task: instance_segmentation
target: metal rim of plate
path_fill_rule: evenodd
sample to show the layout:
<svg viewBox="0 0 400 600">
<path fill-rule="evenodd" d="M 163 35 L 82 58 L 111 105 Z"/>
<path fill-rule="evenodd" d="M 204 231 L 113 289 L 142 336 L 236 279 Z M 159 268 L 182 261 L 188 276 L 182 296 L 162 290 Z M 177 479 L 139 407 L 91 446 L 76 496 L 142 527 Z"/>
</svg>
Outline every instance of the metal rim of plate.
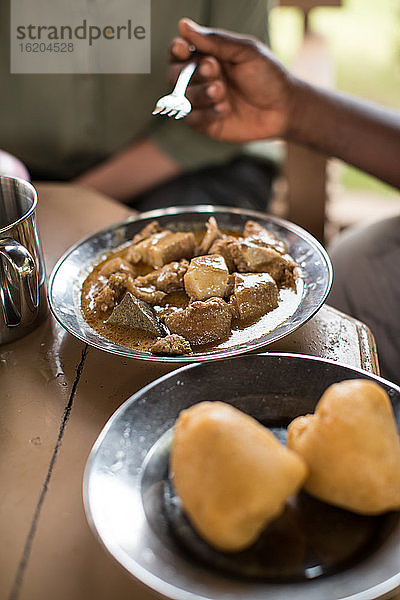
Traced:
<svg viewBox="0 0 400 600">
<path fill-rule="evenodd" d="M 377 382 L 388 392 L 400 428 L 400 388 L 378 376 L 331 360 L 290 353 L 264 353 L 235 357 L 224 360 L 184 366 L 156 380 L 135 394 L 120 406 L 104 427 L 93 447 L 87 462 L 83 483 L 83 493 L 86 516 L 97 538 L 113 557 L 137 579 L 153 590 L 173 600 L 292 600 L 373 600 L 386 597 L 400 588 L 400 525 L 396 527 L 373 553 L 350 567 L 334 574 L 299 583 L 270 583 L 242 581 L 214 572 L 191 559 L 175 545 L 171 536 L 163 534 L 163 526 L 155 527 L 148 515 L 159 515 L 159 507 L 151 508 L 153 504 L 145 483 L 147 465 L 156 445 L 171 428 L 181 410 L 203 400 L 223 400 L 257 418 L 257 412 L 267 410 L 285 410 L 286 401 L 292 394 L 298 415 L 312 411 L 320 396 L 330 384 L 347 379 L 362 378 Z"/>
<path fill-rule="evenodd" d="M 224 358 L 252 351 L 257 351 L 293 332 L 311 318 L 323 304 L 330 290 L 333 278 L 332 266 L 328 255 L 320 243 L 310 234 L 300 227 L 283 219 L 254 211 L 207 205 L 174 207 L 142 213 L 102 229 L 82 239 L 65 252 L 55 266 L 49 278 L 48 291 L 49 306 L 54 316 L 67 331 L 80 340 L 98 349 L 128 358 L 179 364 Z M 158 220 L 161 226 L 172 226 L 176 223 L 190 230 L 193 223 L 199 227 L 204 225 L 210 216 L 215 216 L 221 229 L 241 228 L 248 219 L 253 219 L 266 226 L 287 244 L 288 252 L 301 267 L 304 284 L 301 301 L 294 314 L 274 329 L 259 337 L 236 346 L 180 356 L 159 356 L 146 352 L 131 349 L 116 343 L 100 335 L 85 321 L 80 306 L 80 293 L 82 284 L 93 266 L 105 257 L 107 253 L 127 243 L 143 226 L 154 220 Z"/>
</svg>

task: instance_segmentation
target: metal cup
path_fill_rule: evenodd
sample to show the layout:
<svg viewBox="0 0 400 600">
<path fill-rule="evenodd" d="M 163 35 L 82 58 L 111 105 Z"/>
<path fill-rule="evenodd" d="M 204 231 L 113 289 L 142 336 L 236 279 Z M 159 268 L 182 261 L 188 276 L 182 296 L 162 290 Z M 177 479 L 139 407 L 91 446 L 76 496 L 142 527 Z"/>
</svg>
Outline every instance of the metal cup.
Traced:
<svg viewBox="0 0 400 600">
<path fill-rule="evenodd" d="M 45 269 L 42 251 L 36 225 L 36 217 L 37 193 L 33 186 L 26 181 L 12 177 L 0 176 L 0 344 L 11 342 L 27 334 L 35 328 L 47 312 L 47 306 L 45 286 Z"/>
</svg>

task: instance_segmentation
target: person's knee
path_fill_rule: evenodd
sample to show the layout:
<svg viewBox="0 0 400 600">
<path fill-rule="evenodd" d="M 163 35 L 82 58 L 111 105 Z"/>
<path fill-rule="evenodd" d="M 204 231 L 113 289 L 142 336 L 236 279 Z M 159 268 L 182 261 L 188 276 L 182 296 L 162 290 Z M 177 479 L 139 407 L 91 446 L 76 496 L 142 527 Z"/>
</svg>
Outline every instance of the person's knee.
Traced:
<svg viewBox="0 0 400 600">
<path fill-rule="evenodd" d="M 348 297 L 347 290 L 349 282 L 354 278 L 354 274 L 360 270 L 360 265 L 363 261 L 364 257 L 368 250 L 368 238 L 366 238 L 364 232 L 357 228 L 352 230 L 347 230 L 339 235 L 332 245 L 328 246 L 328 252 L 332 262 L 333 268 L 333 283 L 331 291 L 328 298 L 328 302 L 337 308 L 346 312 L 350 311 L 347 298 Z"/>
<path fill-rule="evenodd" d="M 371 265 L 375 263 L 377 258 L 383 256 L 387 253 L 400 248 L 400 216 L 384 220 L 365 227 L 358 227 L 347 230 L 338 236 L 327 250 L 333 263 L 334 280 L 332 289 L 327 301 L 333 306 L 358 317 L 357 312 L 362 301 L 359 295 L 366 292 L 366 283 L 371 277 Z"/>
<path fill-rule="evenodd" d="M 328 252 L 331 258 L 334 268 L 339 276 L 344 272 L 355 271 L 360 261 L 389 252 L 393 249 L 400 247 L 400 215 L 385 220 L 374 223 L 366 227 L 357 227 L 347 230 L 338 236 L 328 248 Z"/>
</svg>

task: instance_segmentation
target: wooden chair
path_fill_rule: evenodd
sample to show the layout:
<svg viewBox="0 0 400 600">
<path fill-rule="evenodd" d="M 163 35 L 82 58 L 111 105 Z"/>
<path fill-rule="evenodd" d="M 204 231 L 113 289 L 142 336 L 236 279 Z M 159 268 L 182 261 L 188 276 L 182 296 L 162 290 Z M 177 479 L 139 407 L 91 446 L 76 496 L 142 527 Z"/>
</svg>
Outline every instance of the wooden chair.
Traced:
<svg viewBox="0 0 400 600">
<path fill-rule="evenodd" d="M 290 143 L 286 144 L 286 157 L 283 170 L 287 184 L 285 202 L 286 207 L 285 216 L 290 220 L 305 228 L 323 243 L 328 193 L 327 168 L 327 157 L 309 149 Z M 309 27 L 309 14 L 312 9 L 321 6 L 341 6 L 341 0 L 280 0 L 279 5 L 297 7 L 302 11 L 304 22 L 304 33 L 302 46 L 294 63 L 291 68 L 294 73 L 305 80 L 325 88 L 334 88 L 334 73 L 332 61 L 325 38 L 312 32 Z"/>
</svg>

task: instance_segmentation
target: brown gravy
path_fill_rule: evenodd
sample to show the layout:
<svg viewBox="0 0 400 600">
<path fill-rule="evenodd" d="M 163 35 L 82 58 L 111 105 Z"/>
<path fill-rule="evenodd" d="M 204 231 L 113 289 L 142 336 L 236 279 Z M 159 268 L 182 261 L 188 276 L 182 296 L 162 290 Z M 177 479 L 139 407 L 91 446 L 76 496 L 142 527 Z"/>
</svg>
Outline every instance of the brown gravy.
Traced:
<svg viewBox="0 0 400 600">
<path fill-rule="evenodd" d="M 90 326 L 102 336 L 125 347 L 141 351 L 149 352 L 156 338 L 148 333 L 125 326 L 106 322 L 113 309 L 100 314 L 94 310 L 94 296 L 103 285 L 107 282 L 107 278 L 99 274 L 104 264 L 114 257 L 125 258 L 127 248 L 126 246 L 108 254 L 100 263 L 96 264 L 83 283 L 81 297 L 81 308 L 85 319 Z M 301 300 L 303 285 L 302 278 L 298 276 L 295 283 L 296 289 L 288 288 L 279 289 L 279 302 L 277 308 L 264 315 L 255 322 L 240 326 L 233 324 L 229 338 L 208 346 L 197 346 L 193 348 L 194 353 L 233 347 L 258 338 L 277 327 L 288 319 L 296 310 Z M 189 303 L 189 298 L 184 291 L 171 292 L 164 300 L 163 306 L 152 306 L 156 313 L 160 314 L 167 309 L 176 308 L 174 309 L 185 308 Z M 146 275 L 154 269 L 145 263 L 137 263 L 135 267 L 138 275 Z M 197 244 L 201 243 L 204 232 L 194 232 Z M 240 237 L 240 232 L 224 232 L 229 236 Z M 292 258 L 288 254 L 286 258 Z"/>
</svg>

